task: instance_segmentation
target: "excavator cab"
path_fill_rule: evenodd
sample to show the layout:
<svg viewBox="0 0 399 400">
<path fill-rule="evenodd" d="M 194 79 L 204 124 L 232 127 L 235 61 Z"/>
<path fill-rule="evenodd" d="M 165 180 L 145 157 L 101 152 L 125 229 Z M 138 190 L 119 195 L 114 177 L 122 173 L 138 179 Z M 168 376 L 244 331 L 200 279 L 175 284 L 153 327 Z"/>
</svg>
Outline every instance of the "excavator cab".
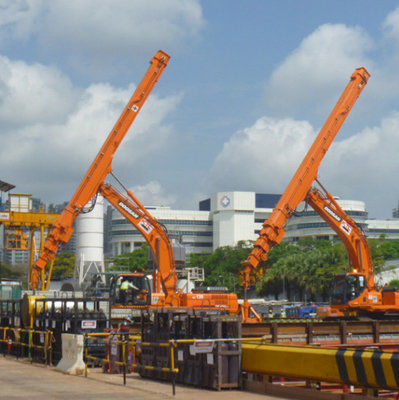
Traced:
<svg viewBox="0 0 399 400">
<path fill-rule="evenodd" d="M 344 305 L 353 300 L 361 296 L 366 288 L 366 276 L 356 273 L 340 273 L 335 275 L 334 279 L 333 288 L 332 298 L 331 305 Z"/>
<path fill-rule="evenodd" d="M 125 274 L 120 274 L 116 275 L 111 279 L 110 286 L 111 305 L 116 306 L 125 307 L 149 305 L 151 304 L 151 286 L 148 277 L 143 273 L 127 273 Z"/>
</svg>

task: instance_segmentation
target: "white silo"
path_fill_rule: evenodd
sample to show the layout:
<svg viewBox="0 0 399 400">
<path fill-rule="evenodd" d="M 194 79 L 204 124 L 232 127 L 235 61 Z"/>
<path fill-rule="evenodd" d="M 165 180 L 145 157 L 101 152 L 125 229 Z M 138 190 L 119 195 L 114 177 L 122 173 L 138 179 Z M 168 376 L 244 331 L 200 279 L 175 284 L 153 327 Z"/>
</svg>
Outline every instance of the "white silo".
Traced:
<svg viewBox="0 0 399 400">
<path fill-rule="evenodd" d="M 75 222 L 76 240 L 76 255 L 74 281 L 78 279 L 79 287 L 83 289 L 81 285 L 85 282 L 90 283 L 94 276 L 93 273 L 104 272 L 103 245 L 103 208 L 104 200 L 102 196 L 98 195 L 94 207 L 91 211 L 86 213 L 82 212 L 77 218 Z M 86 205 L 85 209 L 92 209 L 92 201 Z M 104 280 L 104 275 L 101 275 L 102 280 Z"/>
</svg>

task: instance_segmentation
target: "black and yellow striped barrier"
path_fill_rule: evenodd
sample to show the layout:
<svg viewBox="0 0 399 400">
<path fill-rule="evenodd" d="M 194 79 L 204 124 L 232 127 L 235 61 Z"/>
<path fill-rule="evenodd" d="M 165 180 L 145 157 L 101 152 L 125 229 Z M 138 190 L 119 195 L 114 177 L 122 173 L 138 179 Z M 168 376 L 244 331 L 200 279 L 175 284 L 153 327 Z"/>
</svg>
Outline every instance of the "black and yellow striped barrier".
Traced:
<svg viewBox="0 0 399 400">
<path fill-rule="evenodd" d="M 242 369 L 248 372 L 318 381 L 339 383 L 379 389 L 399 390 L 399 352 L 381 351 L 377 349 L 343 349 L 308 346 L 293 346 L 243 343 L 242 350 Z"/>
</svg>

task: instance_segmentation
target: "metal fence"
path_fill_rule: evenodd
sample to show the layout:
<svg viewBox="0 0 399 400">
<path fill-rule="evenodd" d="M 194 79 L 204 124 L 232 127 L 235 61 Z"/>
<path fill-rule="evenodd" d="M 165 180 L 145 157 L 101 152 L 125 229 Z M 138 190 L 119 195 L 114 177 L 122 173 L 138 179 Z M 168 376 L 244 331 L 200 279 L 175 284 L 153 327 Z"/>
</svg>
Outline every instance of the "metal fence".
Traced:
<svg viewBox="0 0 399 400">
<path fill-rule="evenodd" d="M 136 372 L 143 377 L 171 382 L 174 395 L 176 383 L 185 383 L 197 386 L 221 388 L 232 388 L 239 387 L 241 382 L 241 351 L 236 343 L 258 340 L 262 338 L 241 339 L 243 338 L 213 339 L 206 340 L 190 339 L 171 340 L 164 342 L 142 342 L 140 336 L 121 332 L 110 332 L 106 333 L 84 333 L 84 349 L 85 375 L 87 375 L 89 365 L 101 364 L 104 372 L 122 374 L 125 386 L 127 373 Z M 106 357 L 102 358 L 92 354 L 93 340 L 106 344 Z M 228 343 L 237 345 L 233 349 L 228 347 Z"/>
<path fill-rule="evenodd" d="M 9 355 L 19 358 L 27 358 L 33 361 L 41 362 L 47 365 L 52 365 L 52 347 L 54 340 L 53 332 L 49 330 L 42 331 L 38 330 L 4 327 L 0 327 L 0 342 L 1 352 L 4 356 Z"/>
</svg>

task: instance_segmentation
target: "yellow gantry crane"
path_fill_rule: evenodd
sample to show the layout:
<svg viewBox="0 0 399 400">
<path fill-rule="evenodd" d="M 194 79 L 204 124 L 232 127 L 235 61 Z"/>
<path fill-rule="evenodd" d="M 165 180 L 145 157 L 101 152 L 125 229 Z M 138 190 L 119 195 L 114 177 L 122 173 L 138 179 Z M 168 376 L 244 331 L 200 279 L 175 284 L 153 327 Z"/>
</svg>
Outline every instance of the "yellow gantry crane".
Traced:
<svg viewBox="0 0 399 400">
<path fill-rule="evenodd" d="M 31 207 L 30 194 L 21 194 L 9 193 L 9 206 L 4 210 L 0 209 L 0 225 L 5 225 L 5 250 L 21 250 L 30 251 L 29 262 L 30 269 L 29 274 L 29 278 L 31 275 L 31 270 L 35 260 L 35 253 L 40 254 L 44 247 L 45 237 L 56 220 L 59 218 L 60 214 L 52 213 L 46 213 L 43 208 L 37 211 L 32 211 Z M 40 239 L 37 248 L 35 241 L 35 232 L 40 232 Z M 42 282 L 46 282 L 43 271 Z M 51 277 L 52 268 L 47 272 Z M 47 286 L 41 290 L 48 290 L 48 284 Z M 50 277 L 47 277 L 47 282 L 50 283 Z M 0 181 L 0 186 L 4 182 Z"/>
</svg>

